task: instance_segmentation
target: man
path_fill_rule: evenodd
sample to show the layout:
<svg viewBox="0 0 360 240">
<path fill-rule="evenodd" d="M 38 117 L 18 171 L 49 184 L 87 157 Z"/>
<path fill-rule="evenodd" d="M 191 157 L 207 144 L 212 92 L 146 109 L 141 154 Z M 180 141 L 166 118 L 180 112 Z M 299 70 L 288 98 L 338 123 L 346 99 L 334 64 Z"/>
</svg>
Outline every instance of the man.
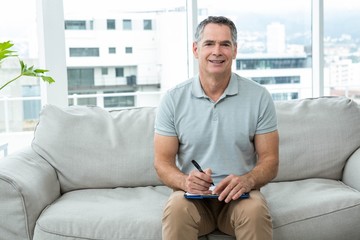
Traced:
<svg viewBox="0 0 360 240">
<path fill-rule="evenodd" d="M 238 239 L 258 239 L 263 240 L 272 239 L 272 222 L 266 202 L 259 189 L 275 177 L 278 169 L 278 142 L 277 121 L 274 105 L 270 95 L 261 85 L 232 73 L 231 67 L 237 53 L 237 31 L 233 22 L 226 17 L 209 17 L 201 22 L 196 30 L 193 52 L 199 63 L 199 75 L 177 86 L 166 93 L 159 106 L 155 124 L 155 135 L 154 139 L 155 153 L 154 165 L 160 179 L 168 186 L 174 190 L 165 207 L 163 217 L 163 240 L 194 240 L 217 229 Z M 219 194 L 218 199 L 191 200 L 184 198 L 184 192 L 199 194 Z M 203 172 L 197 171 L 191 163 L 192 158 L 207 170 Z M 240 200 L 239 197 L 246 192 L 250 192 L 250 198 Z M 212 191 L 208 190 L 213 181 L 216 186 Z"/>
</svg>

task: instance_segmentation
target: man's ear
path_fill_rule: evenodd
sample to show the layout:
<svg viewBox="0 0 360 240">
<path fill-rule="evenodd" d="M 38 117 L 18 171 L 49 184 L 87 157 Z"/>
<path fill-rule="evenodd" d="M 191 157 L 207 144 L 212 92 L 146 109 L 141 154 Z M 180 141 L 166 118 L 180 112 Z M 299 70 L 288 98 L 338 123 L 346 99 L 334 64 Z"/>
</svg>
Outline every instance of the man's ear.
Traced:
<svg viewBox="0 0 360 240">
<path fill-rule="evenodd" d="M 198 47 L 196 42 L 193 42 L 192 50 L 193 50 L 194 57 L 197 59 L 198 57 Z"/>
<path fill-rule="evenodd" d="M 235 44 L 234 52 L 233 55 L 233 59 L 236 59 L 237 53 L 237 44 Z"/>
</svg>

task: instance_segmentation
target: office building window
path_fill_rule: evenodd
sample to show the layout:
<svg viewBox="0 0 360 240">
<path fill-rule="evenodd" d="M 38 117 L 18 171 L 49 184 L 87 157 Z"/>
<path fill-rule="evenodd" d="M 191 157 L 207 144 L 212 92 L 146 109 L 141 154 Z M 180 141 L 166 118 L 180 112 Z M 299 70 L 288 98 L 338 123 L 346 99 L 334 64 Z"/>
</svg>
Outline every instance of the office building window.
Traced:
<svg viewBox="0 0 360 240">
<path fill-rule="evenodd" d="M 131 47 L 125 47 L 125 53 L 127 54 L 131 54 L 133 52 L 133 48 Z"/>
<path fill-rule="evenodd" d="M 152 30 L 152 20 L 145 19 L 143 22 L 143 29 L 146 30 Z"/>
<path fill-rule="evenodd" d="M 83 97 L 80 95 L 96 94 L 96 92 L 92 91 L 85 91 L 81 90 L 83 91 L 72 91 L 72 94 L 76 94 L 76 98 L 74 95 L 73 98 L 69 98 L 69 106 L 75 105 L 88 106 L 96 106 L 97 104 L 97 98 L 95 97 Z"/>
<path fill-rule="evenodd" d="M 116 77 L 124 77 L 124 68 L 122 67 L 119 67 L 115 68 Z"/>
<path fill-rule="evenodd" d="M 70 68 L 72 69 L 67 69 L 68 81 L 68 85 L 69 89 L 82 89 L 85 87 L 90 87 L 94 86 L 94 69 L 92 68 Z"/>
<path fill-rule="evenodd" d="M 325 95 L 340 96 L 345 96 L 356 99 L 360 102 L 360 86 L 359 82 L 360 76 L 360 33 L 357 26 L 360 21 L 359 15 L 360 9 L 360 2 L 347 0 L 342 1 L 334 0 L 326 0 L 324 3 L 324 68 L 325 66 L 324 83 Z"/>
<path fill-rule="evenodd" d="M 136 75 L 128 75 L 130 76 L 126 76 L 127 85 L 130 86 L 135 86 L 137 83 L 137 79 Z"/>
<path fill-rule="evenodd" d="M 98 57 L 99 55 L 99 48 L 70 48 L 70 57 Z"/>
<path fill-rule="evenodd" d="M 263 85 L 272 84 L 293 84 L 300 83 L 300 76 L 279 76 L 277 77 L 252 77 L 251 79 L 254 81 L 258 82 L 258 83 Z"/>
<path fill-rule="evenodd" d="M 38 117 L 38 113 L 40 112 L 41 108 L 41 101 L 39 100 L 28 100 L 23 102 L 23 108 L 24 120 L 30 120 L 37 119 Z M 39 96 L 40 94 L 40 86 L 38 85 L 23 85 L 22 88 L 22 96 L 25 97 L 30 97 Z"/>
<path fill-rule="evenodd" d="M 124 19 L 123 22 L 123 30 L 132 30 L 132 21 L 129 19 Z"/>
<path fill-rule="evenodd" d="M 116 27 L 115 20 L 113 19 L 108 19 L 107 22 L 107 28 L 108 30 L 112 30 L 116 29 Z"/>
<path fill-rule="evenodd" d="M 266 69 L 281 69 L 300 68 L 304 68 L 308 65 L 306 64 L 307 60 L 306 58 L 297 58 L 293 57 L 295 58 L 282 58 L 276 59 L 278 58 L 270 59 L 255 59 L 257 58 L 249 59 L 237 59 L 236 62 L 236 70 L 245 70 Z"/>
<path fill-rule="evenodd" d="M 298 99 L 298 97 L 299 97 L 297 92 L 287 92 L 285 93 L 271 93 L 271 95 L 274 101 L 282 101 Z"/>
<path fill-rule="evenodd" d="M 108 75 L 108 68 L 104 67 L 102 67 L 101 70 L 102 75 Z"/>
<path fill-rule="evenodd" d="M 111 54 L 115 54 L 116 52 L 116 48 L 114 47 L 109 47 L 108 51 L 110 55 Z"/>
<path fill-rule="evenodd" d="M 135 97 L 133 96 L 113 96 L 109 97 L 104 97 L 104 107 L 106 108 L 110 108 L 127 107 L 131 107 L 135 106 Z M 103 93 L 114 93 L 116 92 L 111 92 L 107 91 Z"/>
<path fill-rule="evenodd" d="M 80 20 L 76 21 L 72 20 L 66 20 L 65 23 L 65 30 L 86 30 L 86 21 Z"/>
</svg>

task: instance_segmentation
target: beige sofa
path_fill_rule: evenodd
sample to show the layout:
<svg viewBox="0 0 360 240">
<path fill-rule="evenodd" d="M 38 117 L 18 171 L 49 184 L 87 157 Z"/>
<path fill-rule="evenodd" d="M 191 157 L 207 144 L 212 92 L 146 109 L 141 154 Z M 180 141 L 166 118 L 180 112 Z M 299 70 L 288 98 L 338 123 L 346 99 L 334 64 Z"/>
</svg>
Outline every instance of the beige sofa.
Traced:
<svg viewBox="0 0 360 240">
<path fill-rule="evenodd" d="M 161 240 L 161 220 L 162 210 L 171 190 L 161 184 L 153 168 L 153 127 L 156 108 L 139 108 L 108 112 L 98 107 L 70 107 L 62 109 L 49 105 L 42 110 L 39 123 L 35 131 L 32 147 L 0 160 L 0 240 L 34 239 L 39 240 L 68 240 L 72 239 L 113 240 L 139 239 L 146 240 Z M 348 98 L 330 98 L 308 99 L 276 103 L 280 137 L 280 169 L 276 180 L 261 189 L 268 201 L 273 219 L 274 240 L 340 240 L 355 240 L 360 238 L 360 107 Z M 235 239 L 216 232 L 200 239 Z"/>
</svg>

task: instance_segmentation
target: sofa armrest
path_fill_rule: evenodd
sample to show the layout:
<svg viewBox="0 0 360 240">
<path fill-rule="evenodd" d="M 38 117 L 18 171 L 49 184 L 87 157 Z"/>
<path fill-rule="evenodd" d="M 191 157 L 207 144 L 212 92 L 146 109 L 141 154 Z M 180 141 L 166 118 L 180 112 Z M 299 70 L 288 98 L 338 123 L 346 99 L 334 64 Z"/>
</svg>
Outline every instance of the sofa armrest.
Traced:
<svg viewBox="0 0 360 240">
<path fill-rule="evenodd" d="M 12 154 L 0 160 L 0 233 L 1 239 L 10 239 L 15 240 L 22 239 L 32 239 L 36 221 L 44 208 L 60 196 L 60 187 L 55 170 L 43 159 L 30 148 L 28 148 L 13 154 Z"/>
<path fill-rule="evenodd" d="M 360 169 L 360 148 L 358 148 L 350 157 L 347 161 L 347 162 L 344 169 L 342 181 L 347 185 L 359 191 L 360 191 L 360 173 L 359 175 Z"/>
</svg>

